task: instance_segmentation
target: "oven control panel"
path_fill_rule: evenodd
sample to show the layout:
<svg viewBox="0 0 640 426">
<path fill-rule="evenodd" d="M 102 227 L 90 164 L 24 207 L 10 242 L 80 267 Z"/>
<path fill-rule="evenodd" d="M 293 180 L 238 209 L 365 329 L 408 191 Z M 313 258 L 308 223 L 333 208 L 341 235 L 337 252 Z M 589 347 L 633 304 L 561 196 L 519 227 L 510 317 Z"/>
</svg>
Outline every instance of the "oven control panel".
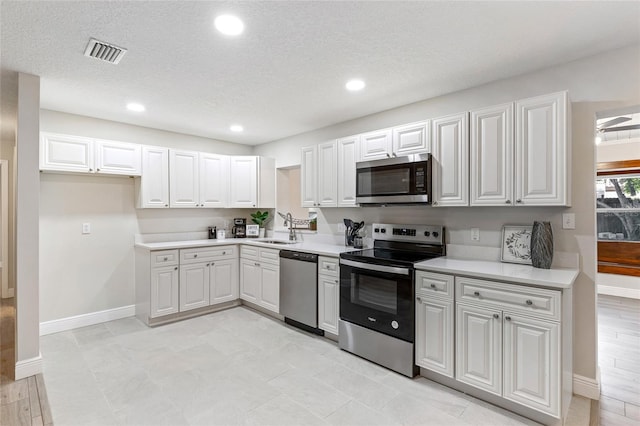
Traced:
<svg viewBox="0 0 640 426">
<path fill-rule="evenodd" d="M 436 225 L 404 224 L 386 224 L 374 223 L 372 226 L 372 235 L 374 240 L 401 241 L 407 241 L 419 243 L 444 244 L 444 227 Z"/>
</svg>

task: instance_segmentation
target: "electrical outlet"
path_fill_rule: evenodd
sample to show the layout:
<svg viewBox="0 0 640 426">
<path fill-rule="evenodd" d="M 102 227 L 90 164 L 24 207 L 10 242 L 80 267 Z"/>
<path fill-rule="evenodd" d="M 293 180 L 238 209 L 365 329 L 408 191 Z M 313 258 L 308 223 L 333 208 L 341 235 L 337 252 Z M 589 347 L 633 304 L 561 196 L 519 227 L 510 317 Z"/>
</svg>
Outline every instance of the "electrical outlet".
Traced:
<svg viewBox="0 0 640 426">
<path fill-rule="evenodd" d="M 91 232 L 91 224 L 89 223 L 83 223 L 82 226 L 82 234 L 90 234 Z"/>
<path fill-rule="evenodd" d="M 480 237 L 479 228 L 471 228 L 471 240 L 474 241 L 479 241 L 480 239 Z"/>
<path fill-rule="evenodd" d="M 562 218 L 563 225 L 563 229 L 575 229 L 575 214 L 573 213 L 563 213 Z"/>
</svg>

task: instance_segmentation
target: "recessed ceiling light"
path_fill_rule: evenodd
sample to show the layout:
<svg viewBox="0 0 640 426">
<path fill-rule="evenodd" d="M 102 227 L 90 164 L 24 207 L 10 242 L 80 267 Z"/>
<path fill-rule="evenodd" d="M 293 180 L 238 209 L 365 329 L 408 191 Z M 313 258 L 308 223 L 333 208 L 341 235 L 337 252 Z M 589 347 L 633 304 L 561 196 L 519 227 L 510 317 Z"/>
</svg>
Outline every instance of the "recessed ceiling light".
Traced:
<svg viewBox="0 0 640 426">
<path fill-rule="evenodd" d="M 144 105 L 137 103 L 128 103 L 126 107 L 127 107 L 128 110 L 136 112 L 142 112 L 146 109 Z"/>
<path fill-rule="evenodd" d="M 214 24 L 217 30 L 223 34 L 228 35 L 238 35 L 242 33 L 244 29 L 244 23 L 237 17 L 233 15 L 220 15 L 214 19 Z"/>
<path fill-rule="evenodd" d="M 243 126 L 239 125 L 232 125 L 231 127 L 230 125 L 230 130 L 234 132 L 242 132 L 243 130 Z"/>
<path fill-rule="evenodd" d="M 349 81 L 348 81 L 345 86 L 347 90 L 352 91 L 357 91 L 362 90 L 365 86 L 365 82 L 361 80 L 357 79 L 353 79 Z"/>
</svg>

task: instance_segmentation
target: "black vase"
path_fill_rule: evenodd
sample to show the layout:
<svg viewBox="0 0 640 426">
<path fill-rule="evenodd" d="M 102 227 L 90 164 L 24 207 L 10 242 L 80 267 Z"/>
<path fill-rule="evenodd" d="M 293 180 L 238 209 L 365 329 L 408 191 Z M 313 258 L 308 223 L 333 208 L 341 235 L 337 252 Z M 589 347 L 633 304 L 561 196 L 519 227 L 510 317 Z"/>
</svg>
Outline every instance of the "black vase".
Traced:
<svg viewBox="0 0 640 426">
<path fill-rule="evenodd" d="M 534 221 L 531 237 L 531 255 L 532 265 L 537 268 L 546 269 L 550 269 L 553 258 L 553 235 L 550 222 L 542 222 Z"/>
</svg>

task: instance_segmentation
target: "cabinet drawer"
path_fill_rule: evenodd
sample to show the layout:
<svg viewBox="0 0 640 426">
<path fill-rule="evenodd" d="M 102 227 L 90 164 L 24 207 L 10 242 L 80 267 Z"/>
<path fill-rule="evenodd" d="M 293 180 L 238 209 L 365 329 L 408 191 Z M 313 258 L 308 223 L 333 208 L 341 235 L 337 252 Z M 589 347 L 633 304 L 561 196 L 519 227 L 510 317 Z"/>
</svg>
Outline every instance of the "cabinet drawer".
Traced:
<svg viewBox="0 0 640 426">
<path fill-rule="evenodd" d="M 275 264 L 279 264 L 279 250 L 275 249 L 268 249 L 260 248 L 259 251 L 259 261 L 262 262 Z"/>
<path fill-rule="evenodd" d="M 556 290 L 543 289 L 514 284 L 501 283 L 462 277 L 456 277 L 456 301 L 492 306 L 501 309 L 508 310 L 515 313 L 527 314 L 560 320 L 561 316 L 561 292 Z"/>
<path fill-rule="evenodd" d="M 318 256 L 318 273 L 326 276 L 339 277 L 339 259 L 337 258 Z"/>
<path fill-rule="evenodd" d="M 450 275 L 433 273 L 432 272 L 416 271 L 415 285 L 416 295 L 429 296 L 437 296 L 452 300 L 454 295 L 454 276 Z"/>
<path fill-rule="evenodd" d="M 151 251 L 150 255 L 151 257 L 151 267 L 158 267 L 176 265 L 178 264 L 179 256 L 179 252 L 177 249 L 175 250 Z"/>
<path fill-rule="evenodd" d="M 180 250 L 180 263 L 183 264 L 195 263 L 203 261 L 214 260 L 231 259 L 237 257 L 237 247 L 229 245 L 230 246 L 219 246 Z"/>
<path fill-rule="evenodd" d="M 261 250 L 257 247 L 253 246 L 242 245 L 240 249 L 240 252 L 241 258 L 251 259 L 252 260 L 256 260 L 256 262 L 259 258 L 259 250 Z"/>
</svg>

